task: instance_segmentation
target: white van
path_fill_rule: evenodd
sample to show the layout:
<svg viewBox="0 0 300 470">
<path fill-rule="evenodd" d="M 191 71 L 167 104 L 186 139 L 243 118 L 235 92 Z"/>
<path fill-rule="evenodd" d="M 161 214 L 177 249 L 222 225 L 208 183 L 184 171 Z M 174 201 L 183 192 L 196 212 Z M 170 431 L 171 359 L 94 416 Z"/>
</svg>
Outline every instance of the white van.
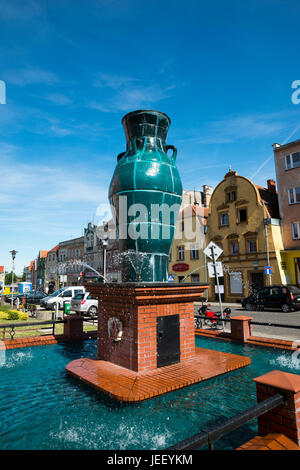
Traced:
<svg viewBox="0 0 300 470">
<path fill-rule="evenodd" d="M 60 289 L 53 293 L 49 296 L 43 298 L 41 302 L 41 307 L 45 308 L 50 310 L 54 308 L 54 307 L 57 302 L 59 310 L 60 309 L 62 309 L 65 301 L 71 302 L 72 297 L 80 293 L 85 293 L 86 291 L 85 287 L 81 286 L 71 286 L 69 287 L 65 287 Z"/>
</svg>

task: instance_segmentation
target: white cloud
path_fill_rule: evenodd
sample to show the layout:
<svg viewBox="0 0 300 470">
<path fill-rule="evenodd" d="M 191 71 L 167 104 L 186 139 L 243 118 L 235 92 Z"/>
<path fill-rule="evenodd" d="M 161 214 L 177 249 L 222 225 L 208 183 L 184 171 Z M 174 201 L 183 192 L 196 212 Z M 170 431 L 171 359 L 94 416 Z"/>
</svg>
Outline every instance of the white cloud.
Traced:
<svg viewBox="0 0 300 470">
<path fill-rule="evenodd" d="M 51 93 L 46 96 L 45 95 L 45 99 L 57 105 L 59 105 L 63 106 L 72 104 L 72 100 L 70 98 L 63 94 L 57 93 Z"/>
<path fill-rule="evenodd" d="M 106 87 L 111 88 L 115 90 L 118 89 L 123 86 L 127 86 L 130 83 L 138 81 L 134 78 L 126 76 L 110 74 L 107 74 L 99 73 L 94 81 L 94 86 L 97 87 L 101 88 L 102 87 Z"/>
<path fill-rule="evenodd" d="M 35 67 L 25 67 L 27 68 L 18 69 L 3 71 L 2 75 L 6 82 L 7 87 L 11 84 L 19 86 L 24 86 L 34 84 L 39 84 L 52 85 L 58 82 L 58 78 L 54 73 Z"/>
<path fill-rule="evenodd" d="M 283 113 L 273 113 L 269 114 L 256 114 L 235 116 L 209 122 L 200 129 L 191 129 L 189 138 L 178 140 L 184 142 L 188 141 L 203 144 L 213 144 L 230 143 L 235 142 L 241 139 L 256 139 L 277 134 L 287 127 L 287 123 Z"/>
<path fill-rule="evenodd" d="M 107 88 L 109 91 L 102 97 L 101 102 L 97 101 L 97 100 L 90 103 L 89 107 L 104 112 L 109 112 L 126 111 L 142 107 L 150 107 L 155 103 L 172 96 L 172 90 L 176 89 L 174 85 L 163 86 L 153 83 L 144 85 L 139 79 L 127 76 L 120 75 L 99 73 L 94 81 L 94 86 L 97 88 Z"/>
</svg>

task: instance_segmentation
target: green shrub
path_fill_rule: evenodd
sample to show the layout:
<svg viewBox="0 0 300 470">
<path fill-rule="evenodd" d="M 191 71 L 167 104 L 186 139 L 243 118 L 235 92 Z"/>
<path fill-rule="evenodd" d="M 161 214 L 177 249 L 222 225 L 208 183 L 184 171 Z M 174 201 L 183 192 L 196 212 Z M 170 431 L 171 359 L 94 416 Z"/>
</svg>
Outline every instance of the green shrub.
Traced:
<svg viewBox="0 0 300 470">
<path fill-rule="evenodd" d="M 18 320 L 19 318 L 19 313 L 15 311 L 9 311 L 8 314 L 8 320 Z"/>
</svg>

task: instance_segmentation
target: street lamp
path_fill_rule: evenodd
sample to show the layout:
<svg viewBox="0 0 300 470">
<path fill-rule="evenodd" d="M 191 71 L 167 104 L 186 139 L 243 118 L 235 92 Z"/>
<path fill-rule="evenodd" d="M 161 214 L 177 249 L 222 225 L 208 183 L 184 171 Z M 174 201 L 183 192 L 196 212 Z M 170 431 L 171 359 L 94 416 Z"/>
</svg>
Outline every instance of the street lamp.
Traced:
<svg viewBox="0 0 300 470">
<path fill-rule="evenodd" d="M 269 246 L 268 241 L 268 225 L 271 225 L 271 218 L 264 218 L 263 220 L 265 228 L 266 249 L 267 253 L 267 260 L 268 268 L 270 265 Z M 267 276 L 268 281 L 268 285 L 271 285 L 271 274 L 268 273 Z"/>
<path fill-rule="evenodd" d="M 10 252 L 12 256 L 12 288 L 11 305 L 12 310 L 13 308 L 13 304 L 14 286 L 14 273 L 15 267 L 14 262 L 16 255 L 18 252 L 15 250 L 11 250 Z"/>
<path fill-rule="evenodd" d="M 103 251 L 103 272 L 104 284 L 106 281 L 106 271 L 107 255 L 108 237 L 108 233 L 107 235 L 108 229 L 108 224 L 105 224 L 103 228 L 105 233 L 102 239 Z"/>
</svg>

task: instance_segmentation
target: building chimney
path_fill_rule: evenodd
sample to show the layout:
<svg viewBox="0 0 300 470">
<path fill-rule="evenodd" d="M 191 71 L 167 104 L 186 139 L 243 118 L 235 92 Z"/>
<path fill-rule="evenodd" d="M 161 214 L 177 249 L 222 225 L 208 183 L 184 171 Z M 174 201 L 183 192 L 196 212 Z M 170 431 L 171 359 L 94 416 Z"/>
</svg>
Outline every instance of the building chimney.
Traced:
<svg viewBox="0 0 300 470">
<path fill-rule="evenodd" d="M 269 179 L 267 180 L 268 190 L 273 192 L 276 193 L 276 184 L 274 180 L 273 179 Z"/>
<path fill-rule="evenodd" d="M 207 185 L 203 185 L 204 202 L 203 206 L 208 208 L 211 197 L 213 190 L 212 192 L 212 187 Z"/>
</svg>

